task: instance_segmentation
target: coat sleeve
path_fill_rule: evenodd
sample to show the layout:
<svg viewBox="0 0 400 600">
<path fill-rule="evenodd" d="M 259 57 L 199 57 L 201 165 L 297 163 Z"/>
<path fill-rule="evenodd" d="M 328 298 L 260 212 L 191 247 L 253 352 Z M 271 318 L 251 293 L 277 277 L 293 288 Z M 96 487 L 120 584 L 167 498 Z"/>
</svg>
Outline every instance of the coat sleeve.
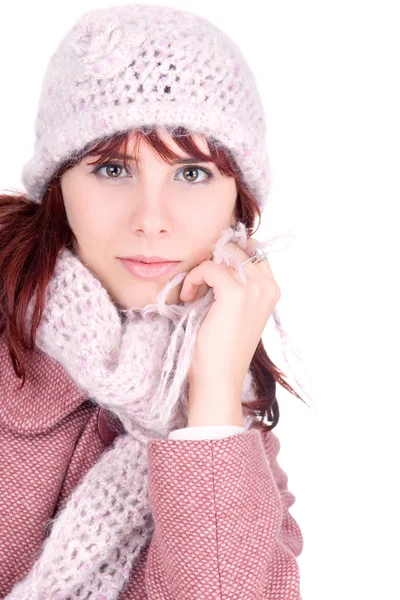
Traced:
<svg viewBox="0 0 400 600">
<path fill-rule="evenodd" d="M 255 428 L 222 439 L 178 440 L 159 440 L 150 442 L 148 451 L 149 469 L 149 496 L 154 522 L 154 529 L 146 559 L 144 586 L 146 599 L 151 600 L 197 600 L 201 598 L 220 600 L 301 600 L 299 568 L 296 559 L 302 551 L 303 540 L 300 528 L 288 510 L 295 500 L 294 495 L 288 491 L 286 475 L 275 460 L 281 446 L 272 431 L 263 432 Z M 128 588 L 120 600 L 134 600 L 138 597 L 132 587 Z"/>
</svg>

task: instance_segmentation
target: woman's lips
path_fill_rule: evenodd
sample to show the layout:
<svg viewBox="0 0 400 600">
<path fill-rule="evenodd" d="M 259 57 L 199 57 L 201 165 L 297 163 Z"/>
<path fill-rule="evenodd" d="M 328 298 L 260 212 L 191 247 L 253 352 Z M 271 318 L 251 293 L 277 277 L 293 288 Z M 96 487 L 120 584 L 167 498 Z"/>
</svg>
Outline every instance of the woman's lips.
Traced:
<svg viewBox="0 0 400 600">
<path fill-rule="evenodd" d="M 132 274 L 139 277 L 144 278 L 156 278 L 164 276 L 170 274 L 180 262 L 145 263 L 140 261 L 138 261 L 127 259 L 119 259 L 125 268 L 127 270 Z"/>
</svg>

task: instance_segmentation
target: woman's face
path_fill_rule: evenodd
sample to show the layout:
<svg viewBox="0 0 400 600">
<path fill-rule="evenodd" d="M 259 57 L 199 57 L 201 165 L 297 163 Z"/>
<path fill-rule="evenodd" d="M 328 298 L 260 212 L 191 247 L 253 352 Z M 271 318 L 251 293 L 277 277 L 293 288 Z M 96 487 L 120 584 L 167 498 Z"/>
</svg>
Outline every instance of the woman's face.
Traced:
<svg viewBox="0 0 400 600">
<path fill-rule="evenodd" d="M 98 155 L 87 156 L 61 177 L 61 189 L 69 224 L 79 243 L 75 250 L 80 259 L 99 279 L 117 304 L 123 308 L 137 307 L 141 308 L 150 303 L 156 303 L 158 293 L 177 273 L 190 270 L 206 259 L 211 258 L 213 248 L 222 230 L 235 224 L 234 212 L 237 194 L 236 181 L 232 178 L 221 175 L 213 163 L 193 161 L 177 146 L 166 130 L 161 128 L 157 130 L 163 141 L 187 163 L 171 165 L 166 164 L 145 141 L 140 142 L 137 165 L 132 158 L 127 172 L 119 158 L 102 165 L 89 165 Z M 120 259 L 139 254 L 160 257 L 180 262 L 170 274 L 149 279 L 142 278 L 127 271 Z M 183 281 L 169 292 L 167 304 L 178 303 Z M 193 138 L 200 149 L 209 155 L 205 139 L 198 135 Z M 133 157 L 134 141 L 133 135 L 128 144 L 128 154 Z M 211 170 L 212 178 L 206 173 Z"/>
</svg>

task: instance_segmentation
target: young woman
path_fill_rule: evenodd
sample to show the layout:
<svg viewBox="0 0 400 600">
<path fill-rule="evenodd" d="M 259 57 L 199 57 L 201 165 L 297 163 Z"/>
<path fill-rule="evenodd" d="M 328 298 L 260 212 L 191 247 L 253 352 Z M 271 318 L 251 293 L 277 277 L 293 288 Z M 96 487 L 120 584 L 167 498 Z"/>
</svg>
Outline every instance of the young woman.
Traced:
<svg viewBox="0 0 400 600">
<path fill-rule="evenodd" d="M 254 78 L 240 50 L 223 32 L 198 15 L 168 7 L 140 4 L 86 12 L 60 43 L 46 70 L 37 117 L 34 157 L 22 169 L 26 195 L 4 194 L 0 197 L 0 449 L 0 594 L 9 599 L 171 600 L 301 598 L 297 559 L 303 548 L 302 532 L 288 510 L 295 499 L 276 460 L 280 445 L 272 430 L 279 421 L 276 381 L 300 398 L 267 356 L 260 337 L 281 295 L 261 244 L 248 235 L 267 200 L 271 172 L 265 146 L 265 118 Z"/>
</svg>

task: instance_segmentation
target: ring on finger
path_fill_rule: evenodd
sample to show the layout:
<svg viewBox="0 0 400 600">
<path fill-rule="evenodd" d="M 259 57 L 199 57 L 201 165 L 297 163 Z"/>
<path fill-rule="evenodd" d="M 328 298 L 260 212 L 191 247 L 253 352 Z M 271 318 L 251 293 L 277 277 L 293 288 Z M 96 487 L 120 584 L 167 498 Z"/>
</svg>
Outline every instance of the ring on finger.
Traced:
<svg viewBox="0 0 400 600">
<path fill-rule="evenodd" d="M 251 256 L 243 262 L 242 261 L 242 266 L 250 262 L 253 264 L 257 264 L 265 260 L 268 260 L 267 254 L 268 254 L 264 249 L 260 248 L 256 248 L 254 251 L 253 255 Z"/>
</svg>

